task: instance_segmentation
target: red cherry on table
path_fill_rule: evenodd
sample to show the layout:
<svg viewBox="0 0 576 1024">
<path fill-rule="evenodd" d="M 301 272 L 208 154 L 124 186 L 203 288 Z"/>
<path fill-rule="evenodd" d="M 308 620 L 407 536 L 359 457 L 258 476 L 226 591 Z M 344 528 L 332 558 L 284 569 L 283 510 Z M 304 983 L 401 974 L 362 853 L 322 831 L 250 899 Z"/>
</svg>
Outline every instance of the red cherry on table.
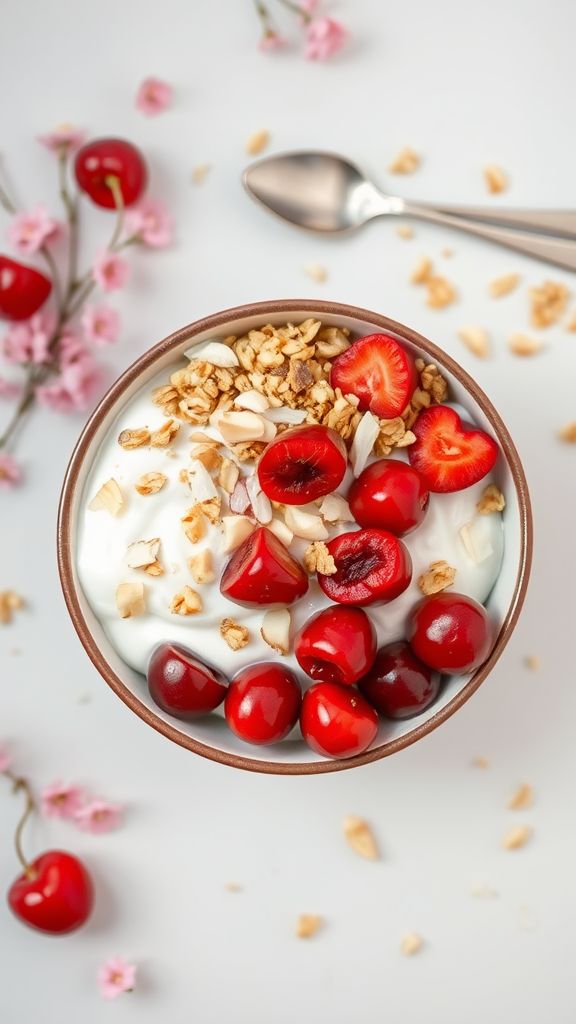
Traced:
<svg viewBox="0 0 576 1024">
<path fill-rule="evenodd" d="M 413 652 L 408 643 L 402 641 L 387 645 L 378 651 L 375 662 L 368 673 L 359 683 L 359 689 L 380 714 L 390 719 L 404 719 L 420 713 L 426 709 L 437 696 L 440 685 L 440 674 L 422 663 Z"/>
<path fill-rule="evenodd" d="M 232 601 L 245 606 L 289 604 L 305 594 L 309 584 L 307 575 L 303 568 L 277 537 L 265 527 L 259 527 L 251 533 L 233 554 L 223 572 L 220 584 L 221 593 Z"/>
<path fill-rule="evenodd" d="M 258 477 L 262 490 L 272 500 L 295 505 L 304 504 L 331 493 L 341 482 L 347 469 L 347 449 L 342 439 L 336 431 L 320 425 L 310 425 L 287 430 L 269 444 L 260 457 L 257 468 Z"/>
<path fill-rule="evenodd" d="M 48 299 L 52 289 L 52 283 L 46 276 L 37 270 L 13 260 L 0 254 L 0 317 L 13 321 L 18 321 L 27 319 L 34 315 Z"/>
<path fill-rule="evenodd" d="M 287 736 L 298 720 L 301 703 L 301 690 L 295 675 L 287 668 L 272 662 L 263 662 L 245 668 L 232 680 L 225 699 L 225 716 L 230 729 L 241 739 L 254 744 L 268 744 L 278 742 Z"/>
<path fill-rule="evenodd" d="M 296 637 L 294 649 L 297 660 L 304 672 L 314 680 L 349 685 L 354 684 L 369 671 L 376 655 L 377 644 L 375 630 L 367 614 L 359 608 L 336 606 L 327 608 L 309 619 Z"/>
<path fill-rule="evenodd" d="M 414 530 L 424 519 L 429 504 L 429 492 L 418 472 L 406 463 L 396 459 L 381 459 L 367 466 L 351 486 L 348 496 L 351 511 L 356 521 L 363 528 L 380 528 L 401 536 Z"/>
<path fill-rule="evenodd" d="M 499 450 L 495 441 L 485 432 L 462 421 L 456 411 L 448 406 L 436 405 L 422 411 L 412 428 L 417 440 L 409 447 L 408 456 L 411 464 L 420 474 L 430 491 L 441 493 L 459 491 L 476 483 L 489 473 L 497 460 Z"/>
<path fill-rule="evenodd" d="M 112 177 L 117 178 L 124 205 L 128 207 L 134 204 L 142 195 L 147 185 L 147 166 L 141 153 L 134 145 L 125 140 L 114 138 L 104 138 L 92 141 L 82 147 L 76 154 L 74 166 L 76 178 L 80 189 L 86 193 L 96 205 L 108 209 L 115 209 L 117 204 L 108 180 Z"/>
<path fill-rule="evenodd" d="M 376 602 L 385 603 L 394 599 L 406 589 L 411 581 L 412 569 L 410 554 L 401 540 L 388 531 L 371 528 L 340 534 L 327 544 L 328 551 L 333 556 L 337 571 L 331 575 L 317 574 L 319 584 L 324 593 L 332 600 L 342 604 L 367 605 Z"/>
<path fill-rule="evenodd" d="M 383 418 L 392 418 L 401 414 L 409 403 L 417 381 L 414 359 L 408 351 L 393 337 L 383 334 L 375 334 L 359 339 L 333 361 L 330 373 L 330 382 L 333 388 L 339 387 L 344 395 L 351 393 L 359 399 L 359 409 L 370 410 L 376 415 Z"/>
<path fill-rule="evenodd" d="M 440 672 L 451 674 L 467 673 L 477 668 L 487 658 L 493 643 L 493 627 L 485 608 L 473 599 L 461 594 L 444 592 L 424 598 L 415 606 L 409 616 L 407 637 L 414 652 L 424 663 Z"/>
<path fill-rule="evenodd" d="M 150 696 L 161 709 L 178 718 L 188 720 L 209 713 L 222 703 L 226 695 L 228 682 L 222 673 L 206 664 L 190 651 L 180 645 L 163 643 L 153 653 L 148 666 L 147 679 Z"/>
<path fill-rule="evenodd" d="M 323 682 L 312 686 L 304 695 L 300 717 L 301 730 L 305 740 L 312 749 L 325 756 L 335 758 L 345 758 L 354 756 L 363 752 L 369 747 L 375 738 L 378 730 L 378 716 L 376 710 L 353 688 L 339 685 L 335 683 Z"/>
<path fill-rule="evenodd" d="M 60 850 L 52 850 L 44 853 L 30 863 L 28 873 L 21 874 L 9 888 L 8 903 L 14 915 L 31 927 L 43 932 L 53 934 L 64 934 L 75 930 L 85 923 L 90 915 L 93 904 L 93 887 L 90 875 L 80 860 L 71 854 Z"/>
</svg>

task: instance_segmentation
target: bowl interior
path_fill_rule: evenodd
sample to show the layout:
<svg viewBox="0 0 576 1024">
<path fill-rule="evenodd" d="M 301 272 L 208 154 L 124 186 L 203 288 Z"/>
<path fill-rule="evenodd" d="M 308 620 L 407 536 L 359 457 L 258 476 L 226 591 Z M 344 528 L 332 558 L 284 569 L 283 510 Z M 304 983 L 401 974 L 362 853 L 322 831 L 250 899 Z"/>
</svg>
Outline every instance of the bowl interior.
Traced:
<svg viewBox="0 0 576 1024">
<path fill-rule="evenodd" d="M 493 666 L 506 643 L 520 609 L 528 577 L 531 543 L 529 502 L 523 473 L 517 454 L 502 421 L 480 389 L 453 360 L 411 330 L 384 317 L 350 307 L 318 302 L 270 302 L 225 312 L 185 328 L 146 353 L 114 385 L 91 418 L 74 452 L 64 486 L 59 525 L 59 554 L 62 583 L 67 604 L 80 638 L 101 674 L 123 700 L 148 723 L 181 744 L 206 756 L 250 770 L 298 774 L 337 770 L 374 760 L 404 747 L 440 724 L 470 696 Z M 507 502 L 503 515 L 505 540 L 502 569 L 486 605 L 499 630 L 495 647 L 487 662 L 473 675 L 450 677 L 434 705 L 415 719 L 381 723 L 377 741 L 364 755 L 342 761 L 329 761 L 316 754 L 299 738 L 263 748 L 248 746 L 233 735 L 219 713 L 185 724 L 163 713 L 150 700 L 143 677 L 124 663 L 112 646 L 82 591 L 75 568 L 78 514 L 86 499 L 95 455 L 126 404 L 140 389 L 149 389 L 156 376 L 173 365 L 192 344 L 228 334 L 240 335 L 265 323 L 299 322 L 314 314 L 330 325 L 347 326 L 355 336 L 386 330 L 415 352 L 438 364 L 450 381 L 451 398 L 465 408 L 474 422 L 497 439 L 502 453 L 494 473 Z"/>
</svg>

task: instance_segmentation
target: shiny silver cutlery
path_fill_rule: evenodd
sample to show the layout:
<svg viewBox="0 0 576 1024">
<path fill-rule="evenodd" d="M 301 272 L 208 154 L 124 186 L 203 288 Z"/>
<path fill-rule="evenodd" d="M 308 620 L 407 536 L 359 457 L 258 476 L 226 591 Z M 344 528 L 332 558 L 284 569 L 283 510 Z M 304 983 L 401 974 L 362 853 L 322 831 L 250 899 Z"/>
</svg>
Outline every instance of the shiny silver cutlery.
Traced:
<svg viewBox="0 0 576 1024">
<path fill-rule="evenodd" d="M 324 152 L 306 151 L 281 154 L 262 159 L 249 166 L 243 176 L 244 187 L 252 197 L 285 220 L 310 230 L 327 233 L 347 232 L 358 228 L 374 218 L 387 215 L 413 217 L 461 230 L 570 270 L 576 270 L 576 210 L 534 210 L 418 203 L 384 193 L 351 162 L 340 155 Z"/>
</svg>

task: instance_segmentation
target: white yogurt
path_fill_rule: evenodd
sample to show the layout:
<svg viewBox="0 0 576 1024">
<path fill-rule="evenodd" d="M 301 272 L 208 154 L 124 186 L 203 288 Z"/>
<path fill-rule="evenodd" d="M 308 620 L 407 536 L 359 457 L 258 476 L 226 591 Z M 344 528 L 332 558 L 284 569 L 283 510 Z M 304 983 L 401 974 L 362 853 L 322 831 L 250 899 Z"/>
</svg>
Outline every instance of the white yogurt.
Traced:
<svg viewBox="0 0 576 1024">
<path fill-rule="evenodd" d="M 184 423 L 170 451 L 145 447 L 125 452 L 116 442 L 120 430 L 147 426 L 155 430 L 166 418 L 150 403 L 151 388 L 166 381 L 165 373 L 129 402 L 102 445 L 88 478 L 78 523 L 77 564 L 82 590 L 118 654 L 134 669 L 144 674 L 153 648 L 167 640 L 185 645 L 230 676 L 251 662 L 278 657 L 259 636 L 264 608 L 246 609 L 221 596 L 217 581 L 230 555 L 224 554 L 220 527 L 210 525 L 203 541 L 193 546 L 182 531 L 180 518 L 191 505 L 191 495 L 179 478 L 180 470 L 189 466 L 191 445 L 188 439 L 193 429 Z M 390 604 L 365 607 L 376 628 L 380 645 L 403 638 L 408 612 L 421 597 L 416 580 L 434 561 L 444 560 L 457 571 L 453 589 L 484 603 L 498 575 L 503 553 L 503 528 L 500 514 L 477 516 L 476 504 L 490 479 L 485 479 L 474 486 L 454 494 L 432 495 L 423 525 L 403 539 L 412 557 L 413 575 L 409 588 Z M 130 543 L 155 537 L 161 538 L 160 559 L 167 572 L 159 578 L 126 567 L 126 550 Z M 120 619 L 114 598 L 119 582 L 145 582 L 147 613 L 136 618 Z M 127 504 L 117 518 L 104 511 L 91 511 L 86 507 L 100 486 L 112 477 L 119 483 Z M 313 614 L 330 604 L 312 576 L 308 593 L 291 608 L 293 634 Z M 207 546 L 212 550 L 217 582 L 196 587 L 187 567 L 187 560 Z M 202 594 L 203 612 L 181 618 L 169 611 L 171 598 L 187 584 Z M 244 649 L 231 651 L 218 631 L 223 618 L 232 618 L 249 629 L 251 641 Z M 157 495 L 140 496 L 133 487 L 141 474 L 160 470 L 169 480 Z M 461 527 L 472 521 L 476 548 L 485 556 L 479 564 L 471 558 L 459 534 Z M 296 540 L 291 547 L 298 558 L 308 542 Z M 356 528 L 350 523 L 331 530 L 331 535 Z M 285 662 L 299 668 L 292 655 Z M 400 450 L 393 457 L 406 457 Z"/>
</svg>

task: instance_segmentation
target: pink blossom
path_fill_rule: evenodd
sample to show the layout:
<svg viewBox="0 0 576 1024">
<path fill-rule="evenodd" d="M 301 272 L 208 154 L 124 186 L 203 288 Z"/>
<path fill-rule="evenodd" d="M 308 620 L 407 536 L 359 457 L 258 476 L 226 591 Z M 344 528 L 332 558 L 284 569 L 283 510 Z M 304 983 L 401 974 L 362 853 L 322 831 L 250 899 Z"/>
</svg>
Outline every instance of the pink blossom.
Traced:
<svg viewBox="0 0 576 1024">
<path fill-rule="evenodd" d="M 136 96 L 136 107 L 143 113 L 148 116 L 153 116 L 161 113 L 167 109 L 171 104 L 173 96 L 173 91 L 172 86 L 160 79 L 153 77 L 148 77 L 141 83 Z"/>
<path fill-rule="evenodd" d="M 50 339 L 53 328 L 53 316 L 40 313 L 35 315 L 29 320 L 13 324 L 7 330 L 3 340 L 3 352 L 6 360 L 11 363 L 22 364 L 27 363 L 40 364 L 46 361 L 49 355 L 49 347 Z"/>
<path fill-rule="evenodd" d="M 92 268 L 94 278 L 99 286 L 105 291 L 108 292 L 120 289 L 124 286 L 127 280 L 129 272 L 129 266 L 126 260 L 115 253 L 107 250 L 99 254 Z"/>
<path fill-rule="evenodd" d="M 126 216 L 126 228 L 129 237 L 135 237 L 144 244 L 148 246 L 158 248 L 170 245 L 172 241 L 172 221 L 165 206 L 161 201 L 152 199 L 144 199 L 138 206 L 129 210 Z"/>
<path fill-rule="evenodd" d="M 106 961 L 98 970 L 97 979 L 99 990 L 104 999 L 114 999 L 123 993 L 132 991 L 135 985 L 137 966 L 129 963 L 121 957 L 115 956 Z"/>
<path fill-rule="evenodd" d="M 259 43 L 259 49 L 263 52 L 276 52 L 284 48 L 286 44 L 286 39 L 278 33 L 273 28 L 268 28 L 261 37 Z"/>
<path fill-rule="evenodd" d="M 48 149 L 59 154 L 66 154 L 72 150 L 78 148 L 83 142 L 86 134 L 81 130 L 69 124 L 61 124 L 55 128 L 52 132 L 38 136 L 38 141 Z"/>
<path fill-rule="evenodd" d="M 0 489 L 7 489 L 20 482 L 22 476 L 21 469 L 13 458 L 9 455 L 0 452 Z"/>
<path fill-rule="evenodd" d="M 118 826 L 121 820 L 122 808 L 119 806 L 100 799 L 94 799 L 77 810 L 74 816 L 74 820 L 82 830 L 95 834 L 100 834 L 111 830 Z"/>
<path fill-rule="evenodd" d="M 21 394 L 22 388 L 20 384 L 0 376 L 0 399 L 10 399 L 17 398 Z"/>
<path fill-rule="evenodd" d="M 0 773 L 6 773 L 10 769 L 12 761 L 11 762 L 11 757 L 8 751 L 5 746 L 0 746 Z"/>
<path fill-rule="evenodd" d="M 106 305 L 102 305 L 98 307 L 87 306 L 81 320 L 85 338 L 94 345 L 103 346 L 116 342 L 120 327 L 120 316 L 116 310 Z"/>
<path fill-rule="evenodd" d="M 66 413 L 84 410 L 90 406 L 102 381 L 102 370 L 94 361 L 91 355 L 83 350 L 82 345 L 76 338 L 66 350 L 63 357 L 70 362 L 63 362 L 62 355 L 60 360 L 62 368 L 61 372 L 52 383 L 46 384 L 37 388 L 36 393 L 39 403 L 55 411 Z"/>
<path fill-rule="evenodd" d="M 305 34 L 306 40 L 304 54 L 306 58 L 313 60 L 326 60 L 341 50 L 345 43 L 348 36 L 347 31 L 341 23 L 328 17 L 321 17 L 310 21 L 307 25 Z"/>
<path fill-rule="evenodd" d="M 79 786 L 67 785 L 56 782 L 44 788 L 41 794 L 41 812 L 47 817 L 72 818 L 83 802 L 84 796 L 83 790 Z"/>
<path fill-rule="evenodd" d="M 320 5 L 320 0 L 301 0 L 299 6 L 302 12 L 302 16 L 299 22 L 304 26 L 310 22 L 312 15 L 316 13 Z"/>
<path fill-rule="evenodd" d="M 8 229 L 8 239 L 21 253 L 30 254 L 37 252 L 49 240 L 53 239 L 59 230 L 59 223 L 50 216 L 44 204 L 39 203 L 30 210 L 18 213 L 13 217 Z"/>
</svg>

